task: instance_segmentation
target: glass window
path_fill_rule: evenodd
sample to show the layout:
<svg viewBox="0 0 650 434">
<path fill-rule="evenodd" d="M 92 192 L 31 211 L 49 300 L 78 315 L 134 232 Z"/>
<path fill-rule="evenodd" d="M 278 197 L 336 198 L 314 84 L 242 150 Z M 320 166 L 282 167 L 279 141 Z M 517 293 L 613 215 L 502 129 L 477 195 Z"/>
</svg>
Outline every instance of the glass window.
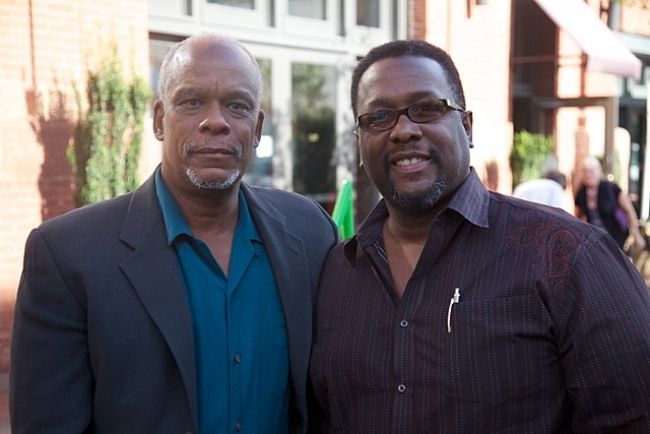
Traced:
<svg viewBox="0 0 650 434">
<path fill-rule="evenodd" d="M 255 9 L 255 0 L 207 0 L 208 3 L 220 4 L 221 5 L 241 8 L 248 9 Z"/>
<path fill-rule="evenodd" d="M 327 20 L 326 11 L 326 0 L 289 0 L 289 15 L 295 16 L 323 20 Z"/>
<path fill-rule="evenodd" d="M 356 4 L 357 8 L 357 25 L 371 27 L 380 27 L 379 20 L 379 16 L 380 0 L 357 0 Z"/>
<path fill-rule="evenodd" d="M 336 101 L 336 70 L 334 66 L 329 66 L 292 63 L 292 123 L 293 187 L 294 191 L 311 196 L 327 209 L 331 211 L 336 193 L 335 153 L 336 143 L 336 121 L 335 117 Z"/>
<path fill-rule="evenodd" d="M 169 37 L 165 37 L 165 39 L 149 39 L 149 52 L 150 56 L 149 67 L 150 67 L 149 82 L 154 95 L 154 99 L 158 97 L 157 93 L 157 89 L 159 78 L 159 71 L 165 56 L 173 44 L 183 39 L 184 38 Z"/>
<path fill-rule="evenodd" d="M 264 112 L 265 116 L 260 143 L 256 149 L 256 154 L 248 171 L 245 177 L 245 181 L 251 184 L 268 186 L 272 186 L 273 163 L 272 159 L 275 148 L 275 140 L 274 133 L 271 92 L 272 64 L 271 59 L 261 58 L 257 59 L 262 74 L 263 82 L 263 91 L 261 104 L 261 108 Z"/>
</svg>

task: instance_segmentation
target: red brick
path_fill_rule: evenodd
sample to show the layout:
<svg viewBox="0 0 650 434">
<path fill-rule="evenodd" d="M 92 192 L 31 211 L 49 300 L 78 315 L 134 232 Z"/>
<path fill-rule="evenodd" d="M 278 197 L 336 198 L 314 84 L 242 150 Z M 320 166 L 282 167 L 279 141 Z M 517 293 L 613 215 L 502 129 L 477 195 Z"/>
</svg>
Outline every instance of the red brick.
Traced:
<svg viewBox="0 0 650 434">
<path fill-rule="evenodd" d="M 74 128 L 76 105 L 72 84 L 84 84 L 87 66 L 97 64 L 114 36 L 125 66 L 132 60 L 136 62 L 135 69 L 146 74 L 148 62 L 147 0 L 122 1 L 118 0 L 34 0 L 27 1 L 0 1 L 0 37 L 6 43 L 0 44 L 0 205 L 0 291 L 14 295 L 22 265 L 22 251 L 25 239 L 30 230 L 44 220 L 73 208 L 72 174 L 64 152 Z M 0 317 L 0 371 L 9 365 L 4 360 L 4 347 L 3 321 Z M 29 100 L 28 91 L 41 96 L 28 114 Z M 63 95 L 63 110 L 58 110 L 57 94 Z"/>
</svg>

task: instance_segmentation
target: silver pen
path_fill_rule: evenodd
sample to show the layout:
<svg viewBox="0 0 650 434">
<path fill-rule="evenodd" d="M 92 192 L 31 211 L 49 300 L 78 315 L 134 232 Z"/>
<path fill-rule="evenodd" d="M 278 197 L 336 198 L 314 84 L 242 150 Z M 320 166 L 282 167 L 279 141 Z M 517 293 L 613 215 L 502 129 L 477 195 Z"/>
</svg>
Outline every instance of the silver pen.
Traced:
<svg viewBox="0 0 650 434">
<path fill-rule="evenodd" d="M 451 298 L 448 310 L 447 323 L 448 333 L 451 333 L 451 317 L 452 309 L 454 304 L 459 303 L 460 296 L 460 292 L 458 287 L 456 287 L 454 293 L 452 298 Z"/>
</svg>

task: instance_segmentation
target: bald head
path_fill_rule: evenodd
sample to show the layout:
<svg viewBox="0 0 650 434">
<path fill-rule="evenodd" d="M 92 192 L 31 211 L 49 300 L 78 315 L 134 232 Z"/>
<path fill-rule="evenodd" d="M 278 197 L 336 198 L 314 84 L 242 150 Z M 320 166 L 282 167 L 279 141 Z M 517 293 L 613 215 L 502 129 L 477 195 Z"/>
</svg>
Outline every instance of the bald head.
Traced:
<svg viewBox="0 0 650 434">
<path fill-rule="evenodd" d="M 210 48 L 220 47 L 237 52 L 249 59 L 254 73 L 255 84 L 259 91 L 256 96 L 259 104 L 262 93 L 262 78 L 260 70 L 256 60 L 252 55 L 241 43 L 234 39 L 216 34 L 212 33 L 202 33 L 190 37 L 174 45 L 168 52 L 163 60 L 160 70 L 157 90 L 159 99 L 164 101 L 167 96 L 168 86 L 171 78 L 183 65 L 190 61 L 195 57 L 205 55 L 210 55 Z"/>
</svg>

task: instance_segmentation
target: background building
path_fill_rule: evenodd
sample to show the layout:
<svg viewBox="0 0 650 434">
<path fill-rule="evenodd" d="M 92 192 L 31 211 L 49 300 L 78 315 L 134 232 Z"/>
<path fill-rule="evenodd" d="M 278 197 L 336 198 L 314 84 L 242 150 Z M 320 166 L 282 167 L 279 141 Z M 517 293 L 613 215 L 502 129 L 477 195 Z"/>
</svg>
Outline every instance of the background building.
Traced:
<svg viewBox="0 0 650 434">
<path fill-rule="evenodd" d="M 28 231 L 43 221 L 73 208 L 73 178 L 65 152 L 79 115 L 77 99 L 85 93 L 86 71 L 95 69 L 107 52 L 116 51 L 125 69 L 149 78 L 152 89 L 156 89 L 158 69 L 167 50 L 175 42 L 202 31 L 212 31 L 231 36 L 243 42 L 257 58 L 263 71 L 265 88 L 263 106 L 266 116 L 263 136 L 249 181 L 297 191 L 312 196 L 330 209 L 341 181 L 354 175 L 355 151 L 350 133 L 354 123 L 349 108 L 349 81 L 353 67 L 369 48 L 389 40 L 406 37 L 406 0 L 152 0 L 106 1 L 29 0 L 23 2 L 0 0 L 0 34 L 5 42 L 0 49 L 0 169 L 0 289 L 12 298 L 18 282 L 24 244 Z M 140 179 L 144 180 L 160 161 L 160 145 L 151 134 L 150 117 L 145 122 L 146 138 L 141 157 Z"/>
<path fill-rule="evenodd" d="M 414 36 L 445 48 L 456 62 L 465 87 L 468 108 L 474 112 L 474 135 L 475 147 L 472 151 L 472 163 L 490 188 L 507 193 L 513 188 L 508 160 L 513 134 L 522 130 L 552 135 L 559 168 L 567 175 L 571 185 L 578 185 L 580 160 L 588 154 L 604 157 L 606 171 L 630 192 L 643 217 L 648 218 L 650 207 L 650 175 L 646 161 L 648 101 L 648 79 L 650 60 L 650 2 L 646 0 L 475 0 L 458 1 L 437 0 L 413 0 L 415 11 Z"/>
<path fill-rule="evenodd" d="M 474 143 L 471 162 L 489 188 L 510 194 L 512 187 L 508 158 L 514 133 L 523 130 L 553 135 L 559 167 L 575 185 L 577 163 L 587 154 L 604 156 L 606 169 L 632 194 L 644 218 L 650 215 L 650 169 L 647 128 L 650 72 L 650 0 L 273 0 L 0 0 L 0 172 L 0 374 L 0 391 L 5 390 L 11 314 L 22 263 L 24 243 L 30 228 L 73 207 L 73 178 L 65 152 L 79 115 L 78 96 L 85 93 L 86 71 L 95 69 L 104 55 L 114 50 L 128 73 L 145 75 L 155 90 L 159 65 L 172 43 L 202 31 L 216 31 L 241 40 L 257 58 L 263 72 L 265 89 L 263 107 L 267 115 L 261 145 L 248 181 L 293 190 L 314 197 L 330 210 L 338 187 L 344 179 L 355 179 L 359 220 L 379 197 L 362 173 L 357 173 L 357 158 L 349 100 L 349 81 L 354 64 L 373 46 L 397 38 L 422 38 L 447 50 L 455 60 L 464 83 L 468 109 L 474 111 Z M 145 127 L 146 142 L 141 154 L 140 180 L 146 179 L 160 159 L 160 145 L 153 137 L 148 116 Z M 7 414 L 0 392 L 0 420 Z"/>
<path fill-rule="evenodd" d="M 149 0 L 150 81 L 155 89 L 157 81 L 157 72 L 165 54 L 173 42 L 202 31 L 214 31 L 232 36 L 244 43 L 258 60 L 263 73 L 264 87 L 263 108 L 266 114 L 263 135 L 252 170 L 245 178 L 250 182 L 287 189 L 311 196 L 331 212 L 337 189 L 343 179 L 353 179 L 355 172 L 356 150 L 351 132 L 354 124 L 349 106 L 350 77 L 356 63 L 371 47 L 393 39 L 405 38 L 407 34 L 407 0 L 186 0 Z M 159 146 L 150 146 L 151 154 L 141 168 L 143 175 L 152 171 L 151 165 L 159 161 Z"/>
<path fill-rule="evenodd" d="M 266 116 L 263 134 L 253 169 L 246 178 L 251 182 L 297 191 L 312 196 L 330 210 L 341 181 L 354 178 L 356 154 L 351 132 L 354 123 L 349 108 L 349 81 L 354 64 L 373 46 L 397 38 L 405 38 L 407 33 L 407 0 L 57 0 L 0 0 L 0 127 L 0 421 L 6 417 L 7 372 L 9 368 L 9 341 L 13 304 L 21 269 L 24 244 L 30 230 L 41 222 L 74 208 L 73 174 L 65 153 L 80 114 L 79 101 L 85 97 L 87 72 L 96 70 L 106 55 L 115 52 L 127 74 L 138 74 L 148 78 L 152 89 L 156 89 L 158 68 L 167 50 L 175 42 L 202 31 L 212 31 L 231 36 L 243 42 L 258 60 L 262 70 L 265 88 L 263 106 Z M 160 161 L 160 144 L 152 135 L 150 113 L 145 121 L 145 137 L 139 170 L 143 181 Z"/>
</svg>

